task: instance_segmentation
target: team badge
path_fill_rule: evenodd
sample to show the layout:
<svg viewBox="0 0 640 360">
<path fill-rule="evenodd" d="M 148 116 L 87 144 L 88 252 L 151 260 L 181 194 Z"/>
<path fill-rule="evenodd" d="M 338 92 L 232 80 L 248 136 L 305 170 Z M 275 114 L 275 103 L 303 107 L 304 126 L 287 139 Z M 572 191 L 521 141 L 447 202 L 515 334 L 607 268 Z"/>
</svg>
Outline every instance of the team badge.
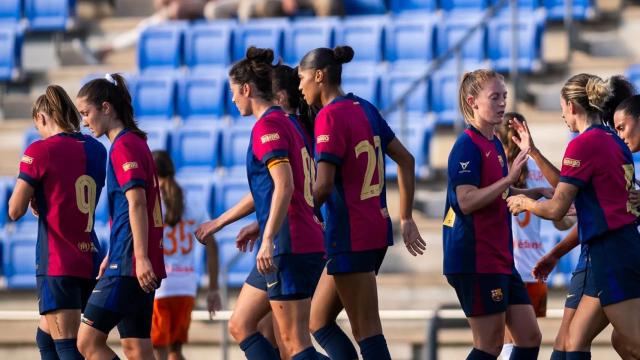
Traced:
<svg viewBox="0 0 640 360">
<path fill-rule="evenodd" d="M 268 134 L 261 136 L 261 143 L 264 144 L 268 142 L 275 141 L 280 139 L 280 137 L 278 133 L 270 133 L 272 134 Z"/>
<path fill-rule="evenodd" d="M 498 155 L 498 159 L 501 167 L 504 167 L 504 161 L 502 156 L 500 155 Z"/>
<path fill-rule="evenodd" d="M 136 162 L 127 162 L 122 165 L 123 171 L 125 171 L 125 172 L 129 170 L 138 168 L 138 163 Z"/>
<path fill-rule="evenodd" d="M 503 293 L 501 288 L 497 288 L 499 289 L 495 289 L 491 290 L 491 297 L 494 302 L 501 302 L 503 299 Z"/>
<path fill-rule="evenodd" d="M 21 163 L 22 162 L 26 164 L 30 164 L 29 165 L 33 163 L 33 158 L 29 156 L 25 155 L 23 155 L 21 159 Z"/>
<path fill-rule="evenodd" d="M 319 135 L 317 138 L 317 143 L 324 143 L 329 142 L 329 135 Z"/>
<path fill-rule="evenodd" d="M 579 160 L 573 159 L 566 157 L 563 160 L 563 165 L 564 165 L 576 168 L 580 167 L 581 163 L 581 161 Z"/>
</svg>

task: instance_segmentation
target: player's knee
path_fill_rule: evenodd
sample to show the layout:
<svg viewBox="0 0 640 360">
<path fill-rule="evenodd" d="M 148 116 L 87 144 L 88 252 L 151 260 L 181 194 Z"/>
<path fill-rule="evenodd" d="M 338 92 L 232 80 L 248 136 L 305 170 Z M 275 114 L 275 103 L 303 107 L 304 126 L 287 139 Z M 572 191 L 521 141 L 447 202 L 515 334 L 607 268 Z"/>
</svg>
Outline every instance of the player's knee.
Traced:
<svg viewBox="0 0 640 360">
<path fill-rule="evenodd" d="M 325 319 L 318 316 L 314 316 L 313 313 L 312 313 L 309 319 L 309 330 L 312 334 L 323 328 L 328 324 L 326 320 Z"/>
<path fill-rule="evenodd" d="M 566 350 L 569 351 L 589 351 L 590 347 L 590 343 L 586 341 L 580 332 L 570 329 L 567 335 L 565 340 Z"/>
<path fill-rule="evenodd" d="M 246 322 L 232 316 L 228 324 L 228 329 L 230 334 L 236 341 L 240 342 L 253 333 L 256 332 L 256 329 L 250 329 Z"/>
<path fill-rule="evenodd" d="M 96 339 L 91 338 L 87 336 L 84 336 L 80 333 L 77 339 L 77 344 L 78 350 L 84 358 L 92 358 L 94 354 L 98 351 L 98 345 Z"/>
</svg>

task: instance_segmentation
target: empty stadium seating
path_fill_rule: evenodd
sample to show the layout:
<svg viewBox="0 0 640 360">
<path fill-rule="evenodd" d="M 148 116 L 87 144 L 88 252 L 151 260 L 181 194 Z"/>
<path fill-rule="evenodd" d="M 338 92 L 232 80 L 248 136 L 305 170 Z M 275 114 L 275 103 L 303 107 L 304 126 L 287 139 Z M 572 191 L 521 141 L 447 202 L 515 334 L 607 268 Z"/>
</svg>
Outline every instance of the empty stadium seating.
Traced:
<svg viewBox="0 0 640 360">
<path fill-rule="evenodd" d="M 215 69 L 223 69 L 230 64 L 232 57 L 233 31 L 237 25 L 235 21 L 217 21 L 215 22 L 198 23 L 186 29 L 184 35 L 184 55 L 185 63 L 190 69 L 192 73 L 201 74 L 206 74 Z"/>
<path fill-rule="evenodd" d="M 348 93 L 350 92 L 366 100 L 377 106 L 379 103 L 379 93 L 380 89 L 379 82 L 379 75 L 373 68 L 372 71 L 368 71 L 360 73 L 356 71 L 352 71 L 344 72 L 342 76 L 342 89 Z"/>
<path fill-rule="evenodd" d="M 225 113 L 225 101 L 227 93 L 227 74 L 219 70 L 217 71 L 211 71 L 206 75 L 199 76 L 195 75 L 181 77 L 178 81 L 178 112 L 184 122 L 186 123 L 194 121 L 213 121 L 220 120 Z"/>
<path fill-rule="evenodd" d="M 434 0 L 390 0 L 391 11 L 395 14 L 405 14 L 412 15 L 418 12 L 434 12 L 437 8 L 437 2 Z"/>
<path fill-rule="evenodd" d="M 640 89 L 640 64 L 636 64 L 631 66 L 626 70 L 625 74 L 628 79 L 632 82 L 637 90 Z"/>
<path fill-rule="evenodd" d="M 391 62 L 408 62 L 425 63 L 433 59 L 434 55 L 434 47 L 435 37 L 434 24 L 435 18 L 430 16 L 417 16 L 412 18 L 404 17 L 398 18 L 387 25 L 386 32 L 385 55 L 387 60 Z"/>
<path fill-rule="evenodd" d="M 3 271 L 6 278 L 6 284 L 8 289 L 34 289 L 36 286 L 35 266 L 36 260 L 36 231 L 30 231 L 26 232 L 16 232 L 7 236 L 5 240 L 3 252 Z"/>
<path fill-rule="evenodd" d="M 187 25 L 181 22 L 171 22 L 146 28 L 140 36 L 138 44 L 138 64 L 139 70 L 143 73 L 164 73 L 171 72 L 178 69 L 181 65 L 182 59 L 182 34 Z"/>
<path fill-rule="evenodd" d="M 109 216 L 108 197 L 108 193 L 107 189 L 106 184 L 101 191 L 99 199 L 94 211 L 95 217 L 94 224 L 94 228 L 106 227 L 109 223 Z"/>
<path fill-rule="evenodd" d="M 489 5 L 489 0 L 440 0 L 440 8 L 447 12 L 454 11 L 461 11 L 466 12 L 471 10 L 472 11 L 479 12 L 486 9 Z"/>
<path fill-rule="evenodd" d="M 574 20 L 586 20 L 595 17 L 595 2 L 592 0 L 572 0 L 572 9 L 571 14 Z M 566 0 L 541 0 L 546 12 L 548 20 L 563 20 L 566 12 Z"/>
<path fill-rule="evenodd" d="M 234 52 L 234 60 L 242 59 L 245 55 L 247 47 L 254 46 L 261 48 L 269 48 L 274 50 L 276 60 L 282 56 L 283 46 L 283 37 L 284 31 L 289 25 L 288 19 L 274 18 L 272 19 L 256 19 L 238 26 L 235 31 L 234 42 L 235 47 Z"/>
<path fill-rule="evenodd" d="M 147 136 L 147 143 L 151 151 L 160 150 L 170 151 L 171 137 L 171 133 L 174 129 L 173 125 L 168 123 L 164 123 L 143 123 L 142 130 L 146 132 Z"/>
<path fill-rule="evenodd" d="M 542 27 L 543 22 L 538 19 L 537 13 L 533 12 L 527 13 L 519 12 L 525 16 L 519 17 L 517 25 L 518 61 L 518 67 L 520 71 L 527 72 L 532 72 L 537 70 L 541 67 L 542 35 Z M 494 18 L 489 22 L 488 29 L 488 56 L 492 63 L 492 67 L 498 71 L 505 72 L 509 70 L 511 66 L 512 24 L 511 19 L 503 18 Z"/>
<path fill-rule="evenodd" d="M 404 124 L 398 121 L 400 119 L 390 119 L 390 126 L 397 137 L 415 158 L 415 171 L 417 179 L 425 179 L 430 175 L 429 152 L 430 141 L 434 130 L 434 121 L 427 115 L 416 113 L 409 113 Z M 385 169 L 387 178 L 397 178 L 397 164 L 387 157 Z"/>
<path fill-rule="evenodd" d="M 456 45 L 468 31 L 471 28 L 481 21 L 481 14 L 476 12 L 460 13 L 450 13 L 441 19 L 437 26 L 437 51 L 438 55 L 442 55 L 450 48 Z M 479 62 L 483 61 L 485 57 L 486 28 L 482 27 L 472 35 L 469 41 L 462 47 L 461 56 L 465 59 L 471 60 Z"/>
<path fill-rule="evenodd" d="M 21 64 L 21 59 L 22 47 L 19 32 L 16 26 L 10 25 L 0 27 L 0 82 L 12 80 L 17 78 Z"/>
<path fill-rule="evenodd" d="M 243 169 L 245 168 L 247 156 L 247 151 L 251 134 L 251 130 L 253 123 L 248 119 L 242 119 L 231 127 L 225 128 L 222 133 L 222 165 L 227 168 L 239 167 Z"/>
<path fill-rule="evenodd" d="M 219 137 L 220 132 L 218 127 L 208 124 L 192 124 L 183 126 L 173 132 L 172 140 L 171 152 L 175 167 L 178 171 L 183 173 L 192 172 L 198 172 L 203 173 L 210 172 L 217 166 L 218 158 Z"/>
<path fill-rule="evenodd" d="M 175 96 L 175 80 L 171 77 L 165 77 L 148 75 L 139 77 L 135 80 L 130 88 L 133 103 L 134 113 L 137 120 L 143 122 L 147 121 L 152 122 L 167 122 L 171 120 L 174 114 Z"/>
<path fill-rule="evenodd" d="M 346 17 L 342 22 L 335 30 L 335 45 L 348 45 L 353 48 L 355 54 L 352 63 L 358 64 L 365 63 L 371 63 L 375 64 L 383 61 L 383 36 L 384 28 L 390 19 L 385 16 L 359 16 L 355 17 Z"/>
<path fill-rule="evenodd" d="M 411 86 L 418 78 L 424 74 L 425 69 L 415 68 L 407 69 L 396 69 L 391 72 L 381 79 L 381 102 L 380 104 L 382 108 L 387 108 L 392 105 L 392 102 L 401 97 Z M 409 95 L 405 98 L 405 104 L 404 111 L 423 114 L 429 111 L 429 106 L 428 102 L 429 96 L 429 88 L 427 82 L 423 82 L 417 88 L 413 89 Z"/>
<path fill-rule="evenodd" d="M 344 0 L 343 2 L 346 15 L 358 15 L 379 14 L 383 14 L 387 12 L 387 9 L 385 0 Z"/>
<path fill-rule="evenodd" d="M 29 22 L 29 31 L 63 31 L 70 27 L 71 23 L 75 14 L 75 0 L 24 0 L 24 7 L 25 15 Z"/>
<path fill-rule="evenodd" d="M 339 22 L 337 18 L 330 17 L 326 18 L 322 18 L 312 21 L 305 19 L 294 21 L 286 28 L 285 32 L 284 61 L 289 64 L 297 64 L 307 52 L 316 48 L 321 47 L 332 48 L 334 45 L 334 28 Z"/>
<path fill-rule="evenodd" d="M 224 178 L 217 182 L 215 192 L 215 205 L 214 216 L 218 216 L 241 200 L 249 191 L 248 182 L 245 175 L 244 177 Z"/>
<path fill-rule="evenodd" d="M 216 240 L 218 247 L 218 256 L 220 281 L 223 281 L 223 277 L 225 273 L 223 270 L 226 270 L 227 281 L 226 282 L 227 286 L 236 287 L 240 287 L 243 283 L 255 264 L 255 255 L 258 249 L 254 247 L 253 252 L 249 252 L 243 253 L 238 250 L 235 243 L 237 232 L 225 228 L 216 235 Z M 238 225 L 244 226 L 250 222 L 242 220 Z"/>
<path fill-rule="evenodd" d="M 458 98 L 457 94 L 459 85 L 459 79 L 460 75 L 455 68 L 446 68 L 438 71 L 432 76 L 431 81 L 432 88 L 431 97 L 432 110 L 436 113 L 438 123 L 445 125 L 452 125 L 457 121 L 461 121 L 462 119 L 458 109 Z"/>
<path fill-rule="evenodd" d="M 0 2 L 0 23 L 4 28 L 4 26 L 15 25 L 19 23 L 22 17 L 21 0 L 4 0 Z"/>
<path fill-rule="evenodd" d="M 217 182 L 219 181 L 217 177 L 210 175 L 206 175 L 195 173 L 182 173 L 177 180 L 183 192 L 185 203 L 192 211 L 204 213 L 207 218 L 212 218 L 214 213 L 215 199 L 215 187 Z"/>
<path fill-rule="evenodd" d="M 11 191 L 11 184 L 12 180 L 7 179 L 3 178 L 0 178 L 0 232 L 3 232 L 1 230 L 8 221 L 8 202 L 10 197 Z"/>
</svg>

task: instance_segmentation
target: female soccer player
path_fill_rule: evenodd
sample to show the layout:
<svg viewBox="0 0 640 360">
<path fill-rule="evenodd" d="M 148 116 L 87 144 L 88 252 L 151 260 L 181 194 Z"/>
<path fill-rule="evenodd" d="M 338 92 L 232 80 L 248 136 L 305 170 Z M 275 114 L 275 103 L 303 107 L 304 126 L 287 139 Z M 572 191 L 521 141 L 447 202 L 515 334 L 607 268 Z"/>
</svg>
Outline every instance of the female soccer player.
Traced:
<svg viewBox="0 0 640 360">
<path fill-rule="evenodd" d="M 123 77 L 118 74 L 107 74 L 104 79 L 96 79 L 89 82 L 80 89 L 77 98 L 78 108 L 85 124 L 96 138 L 106 134 L 111 144 L 108 165 L 108 193 L 111 228 L 109 253 L 102 262 L 99 280 L 88 301 L 79 333 L 78 348 L 87 359 L 113 359 L 117 356 L 106 344 L 108 333 L 117 325 L 125 357 L 132 359 L 149 359 L 154 356 L 150 336 L 154 294 L 162 279 L 166 277 L 162 248 L 163 222 L 158 181 L 152 156 L 146 142 L 146 134 L 138 128 L 134 119 L 130 95 Z"/>
<path fill-rule="evenodd" d="M 399 175 L 402 234 L 407 247 L 413 255 L 422 254 L 426 244 L 422 239 L 412 218 L 412 207 L 415 177 L 414 158 L 402 145 L 374 106 L 352 94 L 345 95 L 340 88 L 342 65 L 353 58 L 353 48 L 341 46 L 334 49 L 320 48 L 311 51 L 302 58 L 298 71 L 300 78 L 300 89 L 308 105 L 322 108 L 315 119 L 315 149 L 318 168 L 313 197 L 316 208 L 327 204 L 325 243 L 328 261 L 312 302 L 311 329 L 316 339 L 332 359 L 355 359 L 357 355 L 350 341 L 334 321 L 338 313 L 345 307 L 363 359 L 384 359 L 390 357 L 379 318 L 377 298 L 376 275 L 389 245 L 393 240 L 390 217 L 387 210 L 384 165 L 384 155 L 389 155 L 399 166 Z"/>
<path fill-rule="evenodd" d="M 595 295 L 582 297 L 572 321 L 571 328 L 581 320 L 594 322 L 592 314 L 598 314 L 601 306 L 605 319 L 600 322 L 611 321 L 623 348 L 635 357 L 640 353 L 640 328 L 635 324 L 640 323 L 640 315 L 636 311 L 640 305 L 640 275 L 635 271 L 640 261 L 640 235 L 636 227 L 638 210 L 631 205 L 627 197 L 634 184 L 634 171 L 631 153 L 620 138 L 602 124 L 602 113 L 613 90 L 610 82 L 588 74 L 579 74 L 568 80 L 561 92 L 561 104 L 565 121 L 571 131 L 581 133 L 568 145 L 563 161 L 560 180 L 552 199 L 546 202 L 533 204 L 527 199 L 517 196 L 509 198 L 509 206 L 513 214 L 528 210 L 544 218 L 556 219 L 564 214 L 575 198 L 577 211 L 580 242 L 589 244 L 585 287 L 592 287 Z M 590 359 L 590 352 L 572 348 L 572 342 L 570 338 L 567 359 Z"/>
<path fill-rule="evenodd" d="M 608 321 L 599 307 L 582 307 L 581 317 L 574 322 L 573 319 L 579 304 L 583 296 L 595 298 L 596 294 L 593 287 L 585 282 L 587 274 L 587 261 L 588 247 L 584 242 L 581 246 L 580 258 L 573 272 L 565 305 L 562 322 L 554 343 L 553 360 L 561 360 L 566 358 L 566 353 L 570 348 L 574 351 L 589 352 L 593 339 L 607 326 Z M 530 155 L 538 165 L 545 177 L 553 186 L 557 186 L 560 178 L 560 170 L 554 167 L 535 146 L 526 122 L 516 120 L 511 122 L 511 126 L 517 131 L 518 136 L 513 139 L 522 150 L 529 150 Z M 580 244 L 577 226 L 565 238 L 537 262 L 532 271 L 533 275 L 540 281 L 545 281 L 561 257 Z M 630 82 L 622 76 L 613 76 L 610 81 L 612 92 L 602 109 L 602 122 L 613 126 L 613 114 L 617 106 L 636 92 Z M 618 353 L 622 355 L 619 338 L 612 334 L 612 342 Z M 589 308 L 593 312 L 586 312 Z"/>
<path fill-rule="evenodd" d="M 246 58 L 236 63 L 229 73 L 234 102 L 243 116 L 254 115 L 257 121 L 253 128 L 247 156 L 247 170 L 251 192 L 232 208 L 218 218 L 200 226 L 196 233 L 200 241 L 229 224 L 256 210 L 261 236 L 255 267 L 242 288 L 229 324 L 229 329 L 248 359 L 274 359 L 278 357 L 271 345 L 257 330 L 257 324 L 271 309 L 287 353 L 294 359 L 315 359 L 317 355 L 312 345 L 308 330 L 308 323 L 311 298 L 324 264 L 323 260 L 322 229 L 318 220 L 313 213 L 312 189 L 314 165 L 303 138 L 294 123 L 280 107 L 274 106 L 272 85 L 273 69 L 273 50 L 252 48 L 247 49 Z"/>
<path fill-rule="evenodd" d="M 95 208 L 105 181 L 106 150 L 97 140 L 80 133 L 80 117 L 73 103 L 65 91 L 58 85 L 47 86 L 46 93 L 38 98 L 32 108 L 32 115 L 35 126 L 42 139 L 29 145 L 21 159 L 19 175 L 9 203 L 9 217 L 15 221 L 24 215 L 31 201 L 39 217 L 36 262 L 36 269 L 40 319 L 36 340 L 42 359 L 82 359 L 76 345 L 81 313 L 93 288 L 101 259 L 98 257 L 99 243 L 94 230 Z"/>
<path fill-rule="evenodd" d="M 501 124 L 506 105 L 507 93 L 502 76 L 493 71 L 480 69 L 465 74 L 460 85 L 459 98 L 460 108 L 468 127 L 458 138 L 449 156 L 448 165 L 448 186 L 445 215 L 443 225 L 444 251 L 444 272 L 448 281 L 455 290 L 472 330 L 474 347 L 466 359 L 496 359 L 501 350 L 506 325 L 514 341 L 514 348 L 510 359 L 537 359 L 541 336 L 525 286 L 514 265 L 512 245 L 511 220 L 505 200 L 509 192 L 523 192 L 511 187 L 517 182 L 527 158 L 527 151 L 522 151 L 514 158 L 511 168 L 507 168 L 507 161 L 502 144 L 494 133 L 495 127 Z M 529 196 L 540 197 L 529 190 Z"/>
<path fill-rule="evenodd" d="M 157 359 L 166 359 L 175 360 L 184 359 L 182 352 L 182 345 L 187 343 L 188 333 L 198 285 L 198 276 L 195 271 L 196 261 L 194 249 L 194 230 L 197 225 L 203 222 L 204 212 L 194 204 L 185 203 L 182 189 L 175 180 L 175 169 L 170 156 L 166 151 L 157 150 L 152 153 L 158 177 L 165 222 L 163 244 L 164 258 L 167 277 L 156 291 L 151 332 L 151 339 Z M 217 263 L 218 255 L 216 241 L 209 241 L 207 245 L 207 261 L 216 266 L 208 266 L 209 274 L 208 311 L 213 312 L 220 310 L 221 302 L 217 283 Z"/>
</svg>

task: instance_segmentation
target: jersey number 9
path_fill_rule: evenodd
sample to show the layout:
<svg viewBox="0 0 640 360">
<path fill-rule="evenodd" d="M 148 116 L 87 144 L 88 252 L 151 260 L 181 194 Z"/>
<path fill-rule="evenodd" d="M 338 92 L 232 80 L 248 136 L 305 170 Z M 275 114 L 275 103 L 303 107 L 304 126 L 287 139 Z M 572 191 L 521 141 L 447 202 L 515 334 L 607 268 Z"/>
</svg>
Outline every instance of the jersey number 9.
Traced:
<svg viewBox="0 0 640 360">
<path fill-rule="evenodd" d="M 75 185 L 77 207 L 82 214 L 88 215 L 87 225 L 84 232 L 91 232 L 93 228 L 94 215 L 95 211 L 97 186 L 95 180 L 91 177 L 87 175 L 82 175 L 76 180 Z"/>
</svg>

